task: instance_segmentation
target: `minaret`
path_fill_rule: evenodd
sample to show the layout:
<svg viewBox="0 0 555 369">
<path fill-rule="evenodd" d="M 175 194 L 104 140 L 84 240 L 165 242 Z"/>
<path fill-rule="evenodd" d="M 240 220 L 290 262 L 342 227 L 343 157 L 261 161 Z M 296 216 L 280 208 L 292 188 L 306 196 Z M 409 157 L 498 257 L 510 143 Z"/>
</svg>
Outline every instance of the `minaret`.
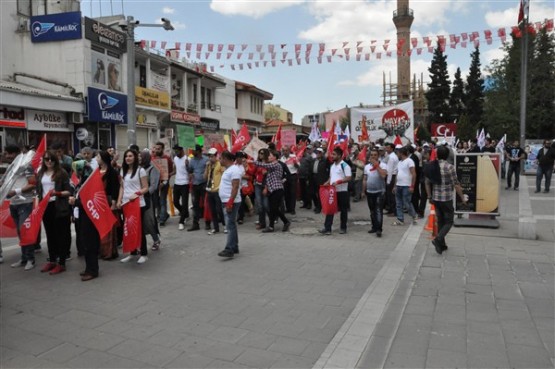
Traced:
<svg viewBox="0 0 555 369">
<path fill-rule="evenodd" d="M 410 28 L 414 19 L 413 10 L 409 8 L 409 0 L 397 0 L 397 9 L 393 14 L 393 21 L 397 30 L 397 46 L 400 42 L 404 42 L 400 48 L 401 54 L 397 56 L 397 100 L 400 102 L 410 100 L 410 84 L 411 80 L 410 75 L 410 55 L 408 55 L 408 51 L 410 48 Z"/>
</svg>

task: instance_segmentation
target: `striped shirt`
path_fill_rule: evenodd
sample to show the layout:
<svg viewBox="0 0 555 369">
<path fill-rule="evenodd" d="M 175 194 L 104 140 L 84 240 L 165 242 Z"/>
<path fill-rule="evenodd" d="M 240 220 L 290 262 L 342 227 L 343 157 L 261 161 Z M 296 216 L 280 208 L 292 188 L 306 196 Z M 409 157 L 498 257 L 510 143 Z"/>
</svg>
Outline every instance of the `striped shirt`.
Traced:
<svg viewBox="0 0 555 369">
<path fill-rule="evenodd" d="M 456 173 L 455 167 L 451 164 L 444 160 L 439 160 L 439 164 L 441 176 L 441 184 L 437 185 L 433 185 L 433 191 L 432 198 L 434 201 L 447 202 L 453 200 L 454 192 L 454 186 L 459 184 L 459 182 Z"/>
</svg>

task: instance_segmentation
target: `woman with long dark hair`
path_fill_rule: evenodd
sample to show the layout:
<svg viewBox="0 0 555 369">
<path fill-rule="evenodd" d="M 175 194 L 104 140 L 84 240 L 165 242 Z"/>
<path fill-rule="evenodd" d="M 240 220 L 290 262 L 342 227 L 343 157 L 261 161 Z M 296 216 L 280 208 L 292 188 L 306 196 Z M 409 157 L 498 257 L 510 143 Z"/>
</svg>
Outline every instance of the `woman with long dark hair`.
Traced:
<svg viewBox="0 0 555 369">
<path fill-rule="evenodd" d="M 146 150 L 141 151 L 139 158 L 140 160 L 140 166 L 146 170 L 149 183 L 149 191 L 144 195 L 147 206 L 143 219 L 143 228 L 145 235 L 151 235 L 154 242 L 152 246 L 152 250 L 155 251 L 159 250 L 161 244 L 160 233 L 156 219 L 154 210 L 155 208 L 152 203 L 154 197 L 154 193 L 159 190 L 160 176 L 160 171 L 151 163 L 151 154 Z"/>
<path fill-rule="evenodd" d="M 49 262 L 42 267 L 41 272 L 48 272 L 52 275 L 58 274 L 66 270 L 65 263 L 71 244 L 71 232 L 70 228 L 71 222 L 70 218 L 71 214 L 71 209 L 69 203 L 69 197 L 73 194 L 73 190 L 70 184 L 68 173 L 61 166 L 58 157 L 54 151 L 49 150 L 44 153 L 42 157 L 42 163 L 37 176 L 37 192 L 40 201 L 51 191 L 53 191 L 43 217 L 43 222 L 46 233 L 49 258 Z"/>
<path fill-rule="evenodd" d="M 100 151 L 96 158 L 99 168 L 108 202 L 116 218 L 120 218 L 117 210 L 116 203 L 119 195 L 120 181 L 119 172 L 111 165 L 112 157 L 107 151 Z M 118 242 L 118 228 L 122 226 L 119 224 L 115 224 L 109 234 L 100 240 L 100 255 L 102 259 L 107 260 L 118 258 L 118 252 L 117 248 Z"/>
<path fill-rule="evenodd" d="M 124 160 L 122 165 L 121 174 L 122 179 L 117 205 L 120 210 L 125 203 L 132 201 L 140 201 L 141 213 L 141 219 L 144 219 L 144 213 L 147 208 L 144 196 L 148 191 L 149 186 L 148 181 L 148 176 L 144 168 L 139 166 L 138 151 L 127 149 L 124 154 Z M 148 260 L 148 253 L 145 232 L 141 229 L 142 236 L 140 250 L 141 256 L 136 263 L 143 264 Z M 127 256 L 120 260 L 123 263 L 127 263 L 138 253 L 136 249 Z"/>
</svg>

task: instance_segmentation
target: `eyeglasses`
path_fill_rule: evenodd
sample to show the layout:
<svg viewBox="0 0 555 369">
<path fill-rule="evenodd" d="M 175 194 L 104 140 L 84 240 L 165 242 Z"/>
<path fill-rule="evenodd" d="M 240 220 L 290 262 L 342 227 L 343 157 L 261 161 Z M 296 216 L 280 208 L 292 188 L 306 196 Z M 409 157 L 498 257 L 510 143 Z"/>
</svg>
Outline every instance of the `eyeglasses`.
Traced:
<svg viewBox="0 0 555 369">
<path fill-rule="evenodd" d="M 54 162 L 56 159 L 50 157 L 46 157 L 42 159 L 46 162 Z"/>
</svg>

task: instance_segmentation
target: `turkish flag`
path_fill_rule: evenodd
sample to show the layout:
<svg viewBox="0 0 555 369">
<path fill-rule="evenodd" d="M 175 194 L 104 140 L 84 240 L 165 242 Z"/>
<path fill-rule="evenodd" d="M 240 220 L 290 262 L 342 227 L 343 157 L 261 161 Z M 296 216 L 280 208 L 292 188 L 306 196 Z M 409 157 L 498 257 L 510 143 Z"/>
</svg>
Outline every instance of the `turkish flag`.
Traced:
<svg viewBox="0 0 555 369">
<path fill-rule="evenodd" d="M 128 202 L 122 207 L 125 221 L 124 223 L 123 240 L 123 252 L 125 253 L 134 251 L 140 248 L 141 244 L 142 236 L 141 211 L 140 206 L 140 201 L 137 199 Z"/>
<path fill-rule="evenodd" d="M 17 237 L 17 227 L 14 220 L 11 216 L 9 207 L 11 201 L 7 200 L 3 202 L 3 203 L 0 209 L 0 238 L 13 238 Z"/>
<path fill-rule="evenodd" d="M 336 123 L 335 120 L 334 120 L 330 129 L 328 132 L 329 133 L 328 137 L 327 152 L 327 159 L 331 162 L 333 161 L 332 156 L 332 152 L 334 148 L 335 144 L 336 137 L 335 130 Z"/>
<path fill-rule="evenodd" d="M 251 138 L 249 133 L 246 124 L 243 124 L 243 125 L 236 137 L 235 141 L 234 141 L 231 149 L 231 153 L 235 153 L 235 152 L 239 151 L 250 142 Z"/>
<path fill-rule="evenodd" d="M 111 207 L 107 199 L 101 174 L 99 170 L 95 169 L 94 171 L 83 185 L 79 192 L 79 196 L 83 209 L 91 221 L 95 226 L 102 240 L 112 229 L 117 220 L 111 210 Z"/>
<path fill-rule="evenodd" d="M 367 159 L 366 160 L 367 154 L 367 146 L 364 146 L 364 147 L 357 157 L 357 159 L 365 163 L 366 163 Z"/>
<path fill-rule="evenodd" d="M 51 190 L 40 202 L 38 206 L 34 208 L 29 216 L 22 225 L 20 229 L 20 240 L 19 245 L 24 246 L 33 245 L 37 243 L 37 239 L 39 231 L 41 228 L 41 222 L 53 191 Z"/>
<path fill-rule="evenodd" d="M 32 159 L 31 164 L 35 172 L 37 172 L 40 167 L 42 163 L 42 157 L 46 150 L 46 134 L 44 134 Z"/>
<path fill-rule="evenodd" d="M 80 181 L 78 177 L 75 172 L 76 171 L 73 171 L 71 176 L 70 180 L 74 187 L 76 187 L 79 183 Z"/>
<path fill-rule="evenodd" d="M 274 136 L 273 135 L 272 142 L 274 142 L 276 144 L 276 148 L 277 150 L 281 150 L 282 146 L 281 141 L 282 137 L 281 130 L 281 122 Z"/>
<path fill-rule="evenodd" d="M 302 158 L 307 147 L 307 143 L 306 141 L 302 141 L 299 143 L 299 147 L 297 148 L 296 155 L 298 161 L 300 161 Z"/>
</svg>

